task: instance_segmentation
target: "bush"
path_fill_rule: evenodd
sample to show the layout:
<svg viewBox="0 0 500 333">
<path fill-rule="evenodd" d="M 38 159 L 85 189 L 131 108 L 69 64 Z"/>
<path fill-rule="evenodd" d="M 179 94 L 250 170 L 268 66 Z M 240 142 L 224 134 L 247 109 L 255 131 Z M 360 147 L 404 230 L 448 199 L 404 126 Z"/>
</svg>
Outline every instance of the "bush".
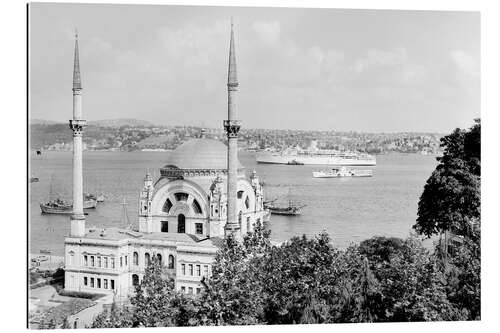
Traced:
<svg viewBox="0 0 500 333">
<path fill-rule="evenodd" d="M 105 294 L 101 294 L 84 292 L 72 291 L 68 291 L 63 289 L 59 291 L 59 295 L 63 296 L 79 298 L 92 300 L 96 300 L 100 298 L 105 296 Z"/>
</svg>

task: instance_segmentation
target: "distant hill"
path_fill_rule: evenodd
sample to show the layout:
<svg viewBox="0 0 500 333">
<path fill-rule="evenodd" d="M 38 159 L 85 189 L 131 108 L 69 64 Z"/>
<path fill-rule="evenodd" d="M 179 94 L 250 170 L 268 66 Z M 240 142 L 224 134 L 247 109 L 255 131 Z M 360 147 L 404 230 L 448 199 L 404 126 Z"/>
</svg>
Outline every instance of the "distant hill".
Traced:
<svg viewBox="0 0 500 333">
<path fill-rule="evenodd" d="M 41 125 L 47 125 L 60 124 L 64 122 L 51 121 L 53 120 L 38 119 L 34 118 L 35 119 L 30 119 L 29 122 L 32 125 L 36 125 L 34 124 Z"/>
<path fill-rule="evenodd" d="M 135 119 L 127 118 L 124 118 L 120 119 L 109 119 L 92 121 L 88 121 L 88 124 L 91 125 L 105 127 L 111 127 L 132 126 L 136 127 L 141 126 L 154 126 L 153 124 L 147 121 Z"/>
</svg>

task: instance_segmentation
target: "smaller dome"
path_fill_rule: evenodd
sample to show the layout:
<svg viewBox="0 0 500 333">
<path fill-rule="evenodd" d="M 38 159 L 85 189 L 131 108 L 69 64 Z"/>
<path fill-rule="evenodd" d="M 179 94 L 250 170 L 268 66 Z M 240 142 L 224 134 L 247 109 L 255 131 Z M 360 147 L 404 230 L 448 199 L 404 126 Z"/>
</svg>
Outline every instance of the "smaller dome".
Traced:
<svg viewBox="0 0 500 333">
<path fill-rule="evenodd" d="M 217 140 L 204 138 L 200 139 L 192 139 L 180 145 L 168 156 L 165 168 L 171 168 L 175 167 L 179 169 L 207 169 L 218 170 L 227 169 L 227 146 L 223 143 Z M 238 169 L 243 168 L 238 159 Z"/>
</svg>

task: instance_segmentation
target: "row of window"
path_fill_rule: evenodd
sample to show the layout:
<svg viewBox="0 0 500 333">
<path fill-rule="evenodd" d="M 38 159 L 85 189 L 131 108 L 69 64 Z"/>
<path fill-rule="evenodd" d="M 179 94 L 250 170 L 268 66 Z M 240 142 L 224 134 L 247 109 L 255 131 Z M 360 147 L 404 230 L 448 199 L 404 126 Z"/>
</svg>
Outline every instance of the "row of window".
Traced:
<svg viewBox="0 0 500 333">
<path fill-rule="evenodd" d="M 197 276 L 201 276 L 201 265 L 185 264 L 181 264 L 181 275 Z M 209 277 L 209 269 L 208 265 L 203 265 L 203 276 L 208 277 Z M 186 272 L 186 265 L 188 269 L 187 275 Z"/>
<path fill-rule="evenodd" d="M 193 294 L 194 290 L 194 288 L 192 287 L 188 287 L 187 290 L 187 294 Z M 181 286 L 181 291 L 182 293 L 186 293 L 186 288 L 185 286 Z M 197 295 L 201 293 L 201 288 L 197 287 L 199 288 L 196 288 L 196 293 Z"/>
<path fill-rule="evenodd" d="M 103 268 L 115 268 L 115 258 L 113 257 L 99 256 L 90 255 L 85 255 L 83 256 L 84 262 L 84 266 L 96 267 Z M 120 256 L 119 261 L 119 267 L 127 266 L 128 264 L 128 256 Z"/>
<path fill-rule="evenodd" d="M 175 259 L 173 255 L 169 255 L 168 258 L 168 263 L 167 268 L 172 269 L 176 268 L 175 267 Z M 139 256 L 138 252 L 134 252 L 133 255 L 133 263 L 134 267 L 139 265 Z M 144 257 L 144 261 L 147 266 L 151 263 L 151 257 L 149 253 L 145 253 Z M 156 256 L 160 265 L 162 265 L 162 255 L 158 253 Z"/>
<path fill-rule="evenodd" d="M 177 233 L 184 233 L 186 232 L 185 221 L 185 217 L 183 214 L 179 214 L 177 220 L 178 218 L 177 227 Z M 195 234 L 203 235 L 203 223 L 195 223 Z M 169 225 L 168 221 L 161 221 L 161 232 L 169 232 Z"/>
<path fill-rule="evenodd" d="M 109 289 L 114 290 L 115 288 L 115 281 L 112 279 L 109 280 L 109 286 L 108 283 L 108 279 L 104 279 L 91 277 L 90 278 L 86 277 L 83 277 L 83 282 L 84 286 L 87 286 L 92 288 L 105 289 Z M 103 283 L 101 286 L 101 279 Z"/>
</svg>

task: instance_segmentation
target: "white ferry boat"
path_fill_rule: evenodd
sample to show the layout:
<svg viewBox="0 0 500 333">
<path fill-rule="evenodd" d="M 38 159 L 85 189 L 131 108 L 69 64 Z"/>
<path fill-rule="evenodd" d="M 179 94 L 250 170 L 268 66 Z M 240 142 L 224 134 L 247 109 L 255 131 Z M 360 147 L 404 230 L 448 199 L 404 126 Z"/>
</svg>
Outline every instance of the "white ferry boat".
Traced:
<svg viewBox="0 0 500 333">
<path fill-rule="evenodd" d="M 371 177 L 373 174 L 372 170 L 367 170 L 349 169 L 345 167 L 338 168 L 332 168 L 327 170 L 317 171 L 313 171 L 313 178 L 328 178 L 349 177 Z"/>
<path fill-rule="evenodd" d="M 257 163 L 300 165 L 333 165 L 356 166 L 372 166 L 376 165 L 376 158 L 373 156 L 368 154 L 356 152 L 342 152 L 334 150 L 317 149 L 317 144 L 314 140 L 308 149 L 303 150 L 298 147 L 293 149 L 289 149 L 279 152 L 274 152 L 268 151 L 257 153 L 256 158 Z"/>
</svg>

